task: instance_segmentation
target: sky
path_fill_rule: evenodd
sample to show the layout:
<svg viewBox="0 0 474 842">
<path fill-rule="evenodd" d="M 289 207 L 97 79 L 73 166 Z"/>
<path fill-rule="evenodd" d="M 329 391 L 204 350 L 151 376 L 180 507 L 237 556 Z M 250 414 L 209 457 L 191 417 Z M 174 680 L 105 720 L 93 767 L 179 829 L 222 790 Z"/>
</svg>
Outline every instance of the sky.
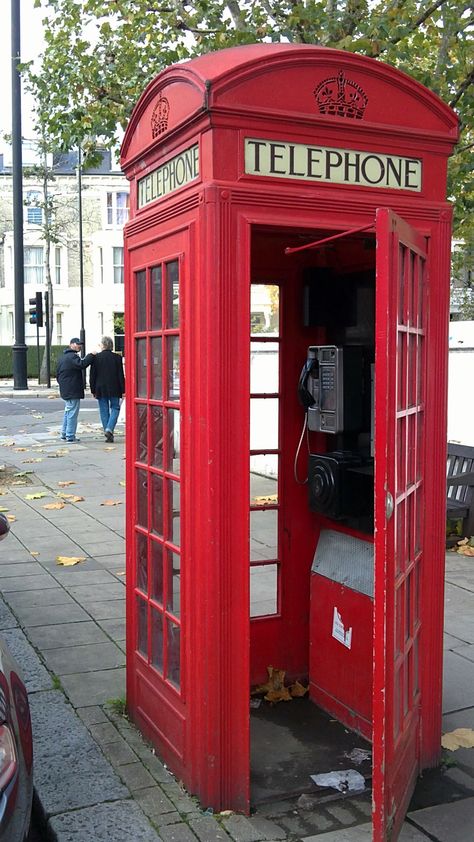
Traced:
<svg viewBox="0 0 474 842">
<path fill-rule="evenodd" d="M 2 93 L 0 99 L 0 134 L 11 131 L 11 0 L 0 0 L 2 8 L 2 25 L 0 29 L 0 76 L 2 80 Z M 21 32 L 21 58 L 23 62 L 33 59 L 41 52 L 43 46 L 41 21 L 44 16 L 44 10 L 34 8 L 34 0 L 20 0 Z M 23 93 L 22 100 L 22 133 L 25 138 L 33 137 L 32 110 L 32 103 L 31 98 Z"/>
</svg>

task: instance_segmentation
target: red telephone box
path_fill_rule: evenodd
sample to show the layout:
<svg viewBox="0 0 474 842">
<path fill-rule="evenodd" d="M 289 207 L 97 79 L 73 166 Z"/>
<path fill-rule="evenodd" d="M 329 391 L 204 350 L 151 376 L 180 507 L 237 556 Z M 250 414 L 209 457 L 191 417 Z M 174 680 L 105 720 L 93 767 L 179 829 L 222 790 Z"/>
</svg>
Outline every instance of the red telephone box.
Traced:
<svg viewBox="0 0 474 842">
<path fill-rule="evenodd" d="M 440 751 L 445 497 L 446 395 L 451 210 L 445 200 L 447 159 L 457 138 L 457 117 L 435 95 L 392 67 L 354 54 L 311 46 L 262 44 L 224 50 L 166 69 L 148 86 L 135 108 L 123 143 L 122 166 L 131 183 L 131 217 L 126 229 L 127 481 L 127 663 L 129 712 L 172 769 L 204 805 L 247 812 L 258 794 L 259 727 L 274 728 L 299 700 L 249 714 L 250 690 L 266 680 L 268 666 L 286 670 L 286 679 L 310 684 L 306 710 L 324 711 L 372 743 L 373 842 L 396 839 L 418 772 L 437 763 Z M 315 739 L 310 762 L 319 758 Z"/>
</svg>

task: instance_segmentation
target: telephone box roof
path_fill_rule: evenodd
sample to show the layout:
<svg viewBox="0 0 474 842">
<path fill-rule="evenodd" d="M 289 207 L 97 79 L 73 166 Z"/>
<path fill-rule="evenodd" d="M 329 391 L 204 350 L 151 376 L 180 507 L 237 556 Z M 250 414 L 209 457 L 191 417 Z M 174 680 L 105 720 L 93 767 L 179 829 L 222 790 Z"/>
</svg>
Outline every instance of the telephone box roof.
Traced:
<svg viewBox="0 0 474 842">
<path fill-rule="evenodd" d="M 409 76 L 388 64 L 357 54 L 314 45 L 259 43 L 215 51 L 166 68 L 149 83 L 134 108 L 124 138 L 121 155 L 122 165 L 126 168 L 135 158 L 170 137 L 175 130 L 212 111 L 249 112 L 276 116 L 280 114 L 284 120 L 302 118 L 344 121 L 346 114 L 317 110 L 317 93 L 320 88 L 328 96 L 323 83 L 346 86 L 345 100 L 363 100 L 367 108 L 356 122 L 421 132 L 453 145 L 457 138 L 458 122 L 456 114 L 437 95 Z"/>
</svg>

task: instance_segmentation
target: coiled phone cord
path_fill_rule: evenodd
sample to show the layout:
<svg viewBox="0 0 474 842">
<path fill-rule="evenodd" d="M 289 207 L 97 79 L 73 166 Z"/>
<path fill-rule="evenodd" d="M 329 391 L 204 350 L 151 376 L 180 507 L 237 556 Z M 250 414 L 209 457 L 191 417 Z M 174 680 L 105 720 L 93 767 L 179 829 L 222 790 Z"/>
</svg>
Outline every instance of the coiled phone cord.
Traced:
<svg viewBox="0 0 474 842">
<path fill-rule="evenodd" d="M 307 412 L 305 412 L 303 427 L 297 448 L 295 456 L 294 465 L 294 476 L 296 483 L 302 485 L 307 484 L 308 480 L 308 476 L 304 481 L 299 480 L 297 473 L 297 464 L 301 447 L 302 445 L 304 435 L 307 430 Z M 309 447 L 309 441 L 308 444 L 308 453 L 310 452 Z"/>
</svg>

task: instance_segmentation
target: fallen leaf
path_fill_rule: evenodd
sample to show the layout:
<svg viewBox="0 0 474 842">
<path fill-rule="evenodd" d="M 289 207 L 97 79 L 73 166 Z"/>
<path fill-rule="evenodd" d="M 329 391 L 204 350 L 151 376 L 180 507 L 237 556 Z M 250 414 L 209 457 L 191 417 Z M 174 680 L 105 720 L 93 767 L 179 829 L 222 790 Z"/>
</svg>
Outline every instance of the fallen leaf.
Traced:
<svg viewBox="0 0 474 842">
<path fill-rule="evenodd" d="M 290 693 L 293 698 L 302 697 L 309 691 L 309 685 L 305 687 L 298 681 L 297 681 L 289 687 Z"/>
<path fill-rule="evenodd" d="M 116 575 L 120 576 L 124 576 L 126 573 L 126 571 L 121 571 L 116 573 L 118 574 Z"/>
<path fill-rule="evenodd" d="M 43 461 L 44 460 L 40 457 L 41 458 L 32 458 L 23 460 L 21 461 L 25 464 L 30 463 L 39 463 Z"/>
<path fill-rule="evenodd" d="M 6 441 L 8 442 L 3 442 L 1 446 L 6 447 L 11 447 L 15 445 L 15 441 Z"/>
<path fill-rule="evenodd" d="M 467 728 L 458 728 L 453 731 L 447 733 L 442 736 L 441 743 L 442 747 L 451 751 L 455 751 L 459 748 L 474 748 L 474 730 Z"/>
<path fill-rule="evenodd" d="M 121 505 L 122 503 L 122 501 L 118 500 L 106 500 L 99 505 L 104 506 L 114 506 Z"/>
<path fill-rule="evenodd" d="M 3 496 L 7 494 L 8 492 L 4 490 L 0 490 L 0 496 Z"/>
<path fill-rule="evenodd" d="M 57 501 L 59 502 L 46 504 L 43 507 L 44 509 L 55 510 L 63 509 L 65 507 L 65 503 L 60 501 Z"/>
<path fill-rule="evenodd" d="M 126 485 L 126 481 L 122 480 L 123 481 L 119 481 L 119 485 L 125 487 Z"/>
<path fill-rule="evenodd" d="M 0 512 L 8 512 L 9 510 L 8 508 L 4 507 L 0 507 Z"/>
<path fill-rule="evenodd" d="M 103 450 L 106 451 L 112 451 L 116 449 L 116 447 L 114 446 L 110 446 L 108 447 L 104 447 Z"/>
<path fill-rule="evenodd" d="M 14 474 L 15 477 L 23 477 L 34 472 L 30 471 L 23 471 Z"/>
<path fill-rule="evenodd" d="M 278 498 L 276 494 L 272 495 L 262 496 L 257 496 L 253 498 L 254 501 L 258 503 L 276 503 Z"/>
<path fill-rule="evenodd" d="M 60 449 L 62 450 L 58 450 L 53 453 L 48 454 L 48 458 L 57 458 L 62 457 L 68 454 L 70 450 L 66 449 Z"/>
<path fill-rule="evenodd" d="M 32 413 L 32 417 L 36 419 L 43 419 L 44 416 L 42 414 Z"/>
<path fill-rule="evenodd" d="M 474 556 L 474 547 L 470 547 L 466 544 L 465 546 L 461 547 L 458 548 L 457 552 L 461 555 Z"/>
<path fill-rule="evenodd" d="M 36 493 L 31 493 L 26 495 L 24 499 L 29 500 L 40 499 L 49 495 L 48 494 L 47 492 L 34 492 Z"/>
<path fill-rule="evenodd" d="M 47 399 L 51 400 L 54 399 L 58 398 L 60 396 L 57 394 L 51 394 L 53 395 L 49 395 Z"/>
<path fill-rule="evenodd" d="M 86 557 L 73 557 L 58 556 L 56 559 L 57 564 L 64 566 L 72 566 L 84 561 L 86 561 Z"/>
<path fill-rule="evenodd" d="M 457 542 L 457 545 L 460 546 L 466 545 L 469 543 L 469 539 L 467 537 Z"/>
<path fill-rule="evenodd" d="M 75 481 L 58 481 L 57 485 L 60 487 L 67 487 L 76 484 Z"/>
<path fill-rule="evenodd" d="M 10 483 L 11 486 L 26 486 L 27 484 L 28 483 L 24 480 L 15 480 Z"/>
<path fill-rule="evenodd" d="M 30 554 L 35 557 L 40 555 L 39 551 L 30 551 Z"/>
<path fill-rule="evenodd" d="M 7 514 L 6 516 L 9 522 L 12 522 L 16 521 L 16 516 L 11 514 Z"/>
<path fill-rule="evenodd" d="M 75 503 L 79 502 L 84 501 L 84 497 L 78 495 L 70 494 L 62 492 L 59 492 L 57 496 L 61 497 L 61 498 Z"/>
<path fill-rule="evenodd" d="M 13 451 L 18 452 L 28 452 L 29 450 L 29 448 L 23 447 L 18 447 L 13 449 L 15 450 Z"/>
</svg>

